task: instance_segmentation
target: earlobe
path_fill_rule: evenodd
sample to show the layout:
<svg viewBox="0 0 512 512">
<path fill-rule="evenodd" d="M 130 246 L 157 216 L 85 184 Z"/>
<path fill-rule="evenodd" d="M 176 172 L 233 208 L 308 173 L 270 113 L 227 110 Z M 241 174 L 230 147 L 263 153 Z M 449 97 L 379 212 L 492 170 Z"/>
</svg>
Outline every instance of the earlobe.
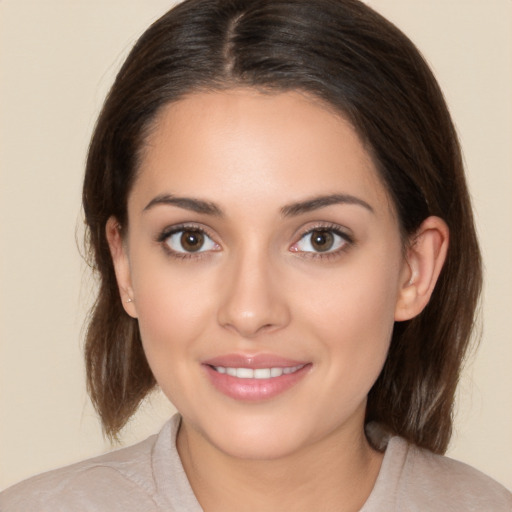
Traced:
<svg viewBox="0 0 512 512">
<path fill-rule="evenodd" d="M 134 301 L 134 295 L 131 282 L 131 277 L 129 261 L 126 251 L 121 232 L 121 226 L 115 217 L 110 217 L 107 222 L 105 227 L 107 240 L 111 255 L 115 272 L 121 300 L 124 308 L 128 315 L 137 318 L 136 307 Z"/>
<path fill-rule="evenodd" d="M 445 261 L 449 243 L 449 229 L 445 222 L 439 217 L 431 216 L 425 220 L 412 238 L 408 248 L 395 310 L 395 321 L 401 321 L 408 320 L 418 315 L 425 307 L 429 301 Z"/>
</svg>

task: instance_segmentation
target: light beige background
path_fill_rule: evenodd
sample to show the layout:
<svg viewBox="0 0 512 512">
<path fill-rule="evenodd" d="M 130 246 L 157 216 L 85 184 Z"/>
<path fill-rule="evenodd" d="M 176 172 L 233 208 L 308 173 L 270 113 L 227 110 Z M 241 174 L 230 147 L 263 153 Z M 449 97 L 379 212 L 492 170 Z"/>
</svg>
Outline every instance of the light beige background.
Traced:
<svg viewBox="0 0 512 512">
<path fill-rule="evenodd" d="M 86 395 L 81 357 L 81 330 L 93 287 L 88 271 L 80 258 L 74 236 L 81 237 L 80 190 L 86 148 L 98 109 L 118 67 L 136 38 L 150 22 L 169 8 L 170 0 L 0 0 L 0 231 L 1 256 L 0 293 L 0 488 L 27 476 L 108 450 Z M 478 467 L 512 489 L 512 107 L 512 1 L 506 0 L 370 0 L 371 5 L 391 19 L 413 39 L 431 63 L 446 94 L 462 139 L 486 266 L 483 340 L 479 351 L 468 366 L 461 385 L 455 433 L 449 454 Z M 129 426 L 122 442 L 131 443 L 157 430 L 172 409 L 158 395 Z"/>
</svg>

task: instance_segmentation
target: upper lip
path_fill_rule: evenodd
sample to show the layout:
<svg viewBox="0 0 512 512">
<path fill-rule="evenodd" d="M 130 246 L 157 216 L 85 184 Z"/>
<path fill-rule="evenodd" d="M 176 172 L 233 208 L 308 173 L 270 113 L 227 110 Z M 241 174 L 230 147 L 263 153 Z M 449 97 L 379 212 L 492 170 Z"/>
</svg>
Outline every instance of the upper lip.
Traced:
<svg viewBox="0 0 512 512">
<path fill-rule="evenodd" d="M 262 368 L 283 367 L 281 368 L 292 367 L 307 364 L 307 361 L 297 360 L 283 357 L 278 355 L 266 353 L 252 354 L 232 353 L 214 357 L 203 361 L 202 363 L 206 365 L 218 367 L 247 368 L 258 369 Z"/>
</svg>

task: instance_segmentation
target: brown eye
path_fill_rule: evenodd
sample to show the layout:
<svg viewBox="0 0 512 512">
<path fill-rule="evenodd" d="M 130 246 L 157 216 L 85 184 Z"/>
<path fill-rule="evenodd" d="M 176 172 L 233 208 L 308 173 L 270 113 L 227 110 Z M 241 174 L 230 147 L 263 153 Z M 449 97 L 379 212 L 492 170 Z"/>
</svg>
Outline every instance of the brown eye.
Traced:
<svg viewBox="0 0 512 512">
<path fill-rule="evenodd" d="M 180 253 L 184 254 L 189 253 L 200 253 L 210 251 L 216 251 L 220 250 L 220 246 L 213 241 L 206 233 L 199 229 L 179 229 L 169 234 L 161 234 L 160 241 L 164 242 L 173 253 Z"/>
<path fill-rule="evenodd" d="M 323 252 L 327 251 L 331 249 L 334 243 L 334 237 L 332 233 L 328 231 L 322 230 L 315 230 L 310 233 L 311 246 L 318 252 Z"/>
<path fill-rule="evenodd" d="M 204 243 L 204 237 L 203 233 L 196 231 L 183 231 L 180 239 L 181 245 L 186 252 L 195 252 L 201 249 Z"/>
<path fill-rule="evenodd" d="M 289 249 L 293 252 L 314 253 L 334 253 L 347 247 L 353 243 L 351 237 L 340 230 L 333 228 L 318 228 L 307 232 L 301 237 L 302 238 Z"/>
</svg>

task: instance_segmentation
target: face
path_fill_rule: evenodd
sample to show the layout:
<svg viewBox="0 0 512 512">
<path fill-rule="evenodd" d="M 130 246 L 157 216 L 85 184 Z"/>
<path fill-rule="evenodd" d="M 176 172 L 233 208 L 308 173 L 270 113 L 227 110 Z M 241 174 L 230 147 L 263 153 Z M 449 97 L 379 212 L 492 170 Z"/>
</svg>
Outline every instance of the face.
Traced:
<svg viewBox="0 0 512 512">
<path fill-rule="evenodd" d="M 185 425 L 217 449 L 240 458 L 280 458 L 332 436 L 362 429 L 367 394 L 384 365 L 400 295 L 409 274 L 394 210 L 369 156 L 351 125 L 315 100 L 297 92 L 262 94 L 246 88 L 224 92 L 196 93 L 162 110 L 148 139 L 138 176 L 128 199 L 128 229 L 121 250 L 113 250 L 120 290 L 127 312 L 138 319 L 145 353 L 158 383 L 183 416 Z"/>
</svg>

